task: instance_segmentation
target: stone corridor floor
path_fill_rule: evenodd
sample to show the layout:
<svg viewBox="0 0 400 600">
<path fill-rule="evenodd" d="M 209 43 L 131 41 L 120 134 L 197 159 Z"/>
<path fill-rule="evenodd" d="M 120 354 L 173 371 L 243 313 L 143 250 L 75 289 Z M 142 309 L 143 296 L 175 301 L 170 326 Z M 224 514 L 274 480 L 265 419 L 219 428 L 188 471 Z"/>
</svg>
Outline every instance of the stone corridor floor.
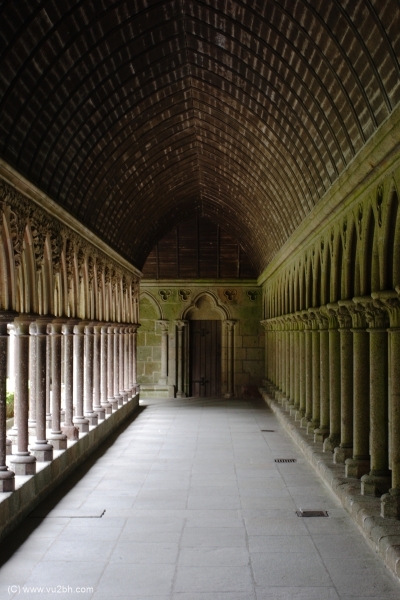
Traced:
<svg viewBox="0 0 400 600">
<path fill-rule="evenodd" d="M 335 502 L 262 400 L 147 400 L 146 406 L 55 493 L 34 511 L 14 533 L 0 544 L 0 598 L 32 598 L 38 600 L 54 598 L 180 600 L 400 600 L 400 587 L 367 545 L 346 512 Z M 294 512 L 299 508 L 329 511 L 329 518 L 299 518 Z M 274 463 L 275 458 L 297 458 L 297 463 Z"/>
</svg>

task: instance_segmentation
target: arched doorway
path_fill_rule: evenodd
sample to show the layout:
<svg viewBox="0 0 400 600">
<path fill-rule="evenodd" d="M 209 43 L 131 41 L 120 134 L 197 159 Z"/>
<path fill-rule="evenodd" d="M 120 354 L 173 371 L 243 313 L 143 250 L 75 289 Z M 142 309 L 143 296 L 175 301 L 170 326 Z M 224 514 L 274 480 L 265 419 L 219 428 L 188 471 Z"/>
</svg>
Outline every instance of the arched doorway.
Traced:
<svg viewBox="0 0 400 600">
<path fill-rule="evenodd" d="M 197 298 L 186 312 L 185 317 L 189 325 L 188 329 L 189 341 L 188 347 L 189 361 L 188 370 L 190 395 L 194 397 L 221 397 L 222 369 L 222 322 L 226 320 L 227 316 L 224 310 L 218 306 L 215 298 L 210 294 L 206 293 Z"/>
</svg>

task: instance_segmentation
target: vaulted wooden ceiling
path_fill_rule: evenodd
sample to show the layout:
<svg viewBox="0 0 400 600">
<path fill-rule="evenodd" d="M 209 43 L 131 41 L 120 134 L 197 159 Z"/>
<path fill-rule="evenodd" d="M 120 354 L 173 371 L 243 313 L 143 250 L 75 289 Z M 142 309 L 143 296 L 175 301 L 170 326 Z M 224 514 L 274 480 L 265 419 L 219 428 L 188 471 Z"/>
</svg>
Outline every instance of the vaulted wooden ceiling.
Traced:
<svg viewBox="0 0 400 600">
<path fill-rule="evenodd" d="M 0 2 L 0 156 L 139 268 L 155 244 L 178 223 L 197 214 L 206 216 L 236 237 L 261 270 L 342 172 L 399 101 L 400 10 L 398 0 L 7 0 Z"/>
</svg>

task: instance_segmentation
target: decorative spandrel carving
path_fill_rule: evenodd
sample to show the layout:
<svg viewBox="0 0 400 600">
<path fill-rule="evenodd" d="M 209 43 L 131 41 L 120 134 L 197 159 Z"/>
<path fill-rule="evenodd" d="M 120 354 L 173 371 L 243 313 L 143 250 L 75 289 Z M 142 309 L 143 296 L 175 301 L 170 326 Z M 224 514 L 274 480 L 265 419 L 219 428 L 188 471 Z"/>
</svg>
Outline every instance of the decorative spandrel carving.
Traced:
<svg viewBox="0 0 400 600">
<path fill-rule="evenodd" d="M 178 292 L 180 299 L 185 302 L 188 301 L 191 295 L 192 291 L 189 289 L 180 289 Z"/>
<path fill-rule="evenodd" d="M 171 295 L 171 290 L 165 289 L 161 289 L 163 290 L 159 290 L 159 292 L 158 292 L 162 300 L 162 301 L 166 302 Z"/>
<path fill-rule="evenodd" d="M 89 256 L 88 259 L 87 263 L 88 267 L 88 280 L 89 288 L 91 291 L 93 287 L 94 271 L 94 261 L 92 256 Z"/>
<path fill-rule="evenodd" d="M 237 295 L 237 291 L 234 289 L 228 289 L 224 291 L 224 296 L 225 296 L 227 300 L 231 302 L 235 300 Z"/>
<path fill-rule="evenodd" d="M 256 301 L 257 298 L 259 294 L 259 291 L 257 290 L 247 290 L 247 292 L 246 292 L 248 297 L 252 302 Z"/>
</svg>

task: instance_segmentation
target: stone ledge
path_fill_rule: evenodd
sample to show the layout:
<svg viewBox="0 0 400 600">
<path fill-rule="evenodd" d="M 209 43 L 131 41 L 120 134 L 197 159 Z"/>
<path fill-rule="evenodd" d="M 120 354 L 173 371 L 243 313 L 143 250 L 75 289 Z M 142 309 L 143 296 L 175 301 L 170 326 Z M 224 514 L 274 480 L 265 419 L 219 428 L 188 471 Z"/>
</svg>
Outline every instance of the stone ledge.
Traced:
<svg viewBox="0 0 400 600">
<path fill-rule="evenodd" d="M 300 428 L 299 423 L 293 420 L 265 388 L 260 388 L 260 392 L 265 401 L 277 417 L 280 423 L 293 439 L 315 471 L 342 504 L 352 518 L 367 541 L 383 561 L 387 568 L 395 575 L 396 579 L 400 578 L 400 521 L 385 519 L 380 516 L 381 499 L 379 498 L 361 495 L 361 480 L 345 478 L 345 466 L 333 464 L 331 453 L 322 452 L 322 443 L 314 442 L 312 435 L 306 433 L 305 429 Z"/>
<path fill-rule="evenodd" d="M 71 442 L 67 449 L 56 453 L 54 459 L 50 462 L 37 464 L 40 469 L 35 475 L 23 477 L 16 477 L 16 491 L 8 493 L 0 493 L 0 541 L 6 536 L 51 492 L 64 480 L 100 446 L 124 421 L 136 411 L 139 405 L 139 394 L 136 394 L 132 399 L 110 415 L 96 426 L 90 429 L 89 433 L 83 435 L 75 442 Z"/>
</svg>

